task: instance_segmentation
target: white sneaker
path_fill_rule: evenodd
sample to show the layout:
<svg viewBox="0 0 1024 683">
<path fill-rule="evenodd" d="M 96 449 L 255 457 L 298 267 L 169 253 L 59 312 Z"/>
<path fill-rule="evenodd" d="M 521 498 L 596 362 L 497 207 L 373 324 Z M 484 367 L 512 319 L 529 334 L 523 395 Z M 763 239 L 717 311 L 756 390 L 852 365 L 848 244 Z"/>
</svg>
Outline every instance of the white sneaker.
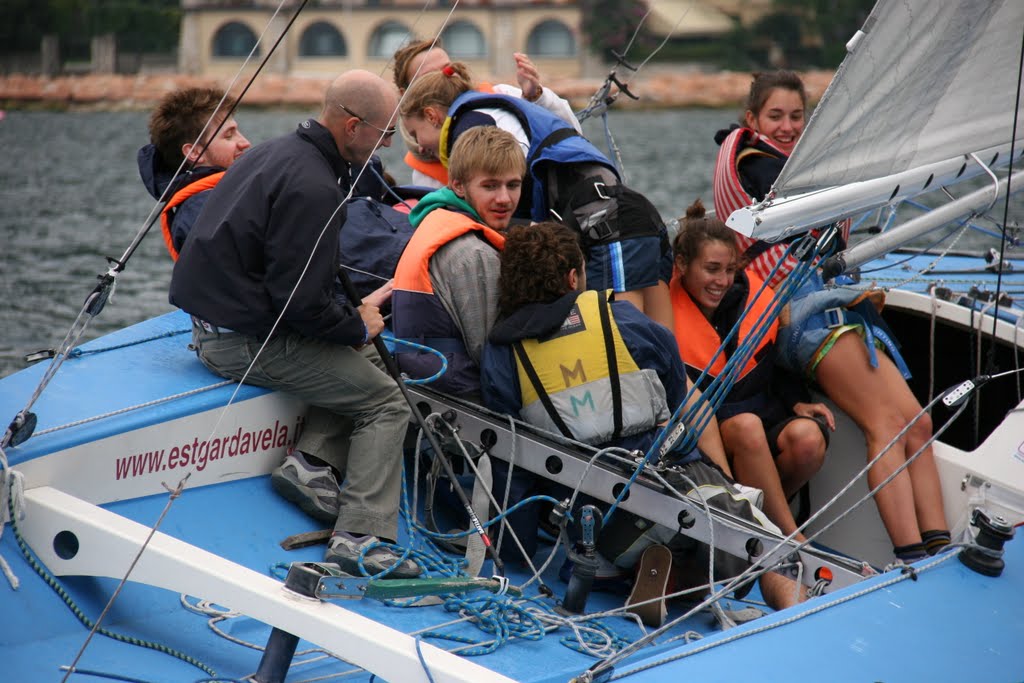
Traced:
<svg viewBox="0 0 1024 683">
<path fill-rule="evenodd" d="M 736 483 L 734 485 L 737 490 L 733 495 L 738 498 L 744 499 L 759 510 L 763 509 L 764 492 L 760 489 Z"/>
</svg>

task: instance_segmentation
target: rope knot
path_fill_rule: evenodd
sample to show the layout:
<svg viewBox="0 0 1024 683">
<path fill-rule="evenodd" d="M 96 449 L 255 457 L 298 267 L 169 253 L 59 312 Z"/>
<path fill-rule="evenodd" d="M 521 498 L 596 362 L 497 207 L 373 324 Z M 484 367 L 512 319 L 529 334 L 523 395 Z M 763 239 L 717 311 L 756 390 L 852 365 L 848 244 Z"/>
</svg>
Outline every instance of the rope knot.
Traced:
<svg viewBox="0 0 1024 683">
<path fill-rule="evenodd" d="M 917 569 L 912 566 L 908 565 L 904 565 L 901 569 L 901 573 L 905 574 L 910 576 L 911 580 L 916 582 L 918 579 L 918 573 Z"/>
</svg>

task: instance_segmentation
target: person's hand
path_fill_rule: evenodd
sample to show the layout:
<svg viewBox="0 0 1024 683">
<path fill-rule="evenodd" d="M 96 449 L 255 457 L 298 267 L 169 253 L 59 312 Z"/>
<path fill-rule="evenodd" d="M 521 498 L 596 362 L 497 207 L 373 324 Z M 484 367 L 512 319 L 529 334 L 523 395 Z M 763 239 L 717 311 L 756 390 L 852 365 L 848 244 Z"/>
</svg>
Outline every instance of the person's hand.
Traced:
<svg viewBox="0 0 1024 683">
<path fill-rule="evenodd" d="M 516 77 L 524 99 L 530 102 L 534 102 L 539 99 L 543 91 L 540 79 L 539 72 L 528 56 L 522 53 L 514 53 L 513 56 L 516 62 L 517 72 Z"/>
<path fill-rule="evenodd" d="M 379 308 L 389 301 L 392 295 L 394 280 L 390 279 L 383 285 L 363 298 L 363 303 L 372 305 Z"/>
<path fill-rule="evenodd" d="M 827 406 L 821 403 L 798 403 L 793 406 L 793 411 L 797 416 L 812 418 L 820 417 L 824 419 L 827 425 L 831 431 L 835 431 L 835 421 L 834 416 Z"/>
<path fill-rule="evenodd" d="M 367 341 L 371 340 L 381 333 L 385 326 L 383 318 L 378 307 L 364 302 L 357 310 L 367 330 L 368 334 Z"/>
</svg>

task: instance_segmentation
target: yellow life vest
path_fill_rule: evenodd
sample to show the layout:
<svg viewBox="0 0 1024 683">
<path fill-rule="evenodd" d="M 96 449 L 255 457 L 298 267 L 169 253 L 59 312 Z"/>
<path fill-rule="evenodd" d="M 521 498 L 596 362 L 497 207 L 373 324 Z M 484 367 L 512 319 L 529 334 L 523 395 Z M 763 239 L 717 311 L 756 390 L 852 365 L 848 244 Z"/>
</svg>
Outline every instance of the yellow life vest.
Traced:
<svg viewBox="0 0 1024 683">
<path fill-rule="evenodd" d="M 561 327 L 554 334 L 542 339 L 525 339 L 513 344 L 523 408 L 521 414 L 526 421 L 585 443 L 600 444 L 610 440 L 650 430 L 669 417 L 665 391 L 655 370 L 639 368 L 629 351 L 611 312 L 608 300 L 612 292 L 591 291 L 580 294 Z"/>
</svg>

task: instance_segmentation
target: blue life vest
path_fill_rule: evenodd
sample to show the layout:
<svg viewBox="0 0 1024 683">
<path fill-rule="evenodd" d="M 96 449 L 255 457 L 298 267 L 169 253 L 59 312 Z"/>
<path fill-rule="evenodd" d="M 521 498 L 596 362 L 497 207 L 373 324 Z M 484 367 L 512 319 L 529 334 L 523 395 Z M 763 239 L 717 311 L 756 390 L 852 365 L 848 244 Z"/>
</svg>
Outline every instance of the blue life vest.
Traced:
<svg viewBox="0 0 1024 683">
<path fill-rule="evenodd" d="M 529 149 L 527 157 L 527 168 L 532 181 L 531 218 L 536 221 L 550 220 L 549 187 L 548 167 L 552 165 L 556 167 L 571 164 L 595 164 L 607 168 L 617 181 L 618 177 L 614 164 L 589 141 L 575 130 L 570 124 L 544 108 L 519 98 L 499 94 L 470 91 L 459 96 L 449 107 L 442 144 L 443 160 L 448 158 L 457 136 L 449 133 L 457 130 L 459 118 L 467 112 L 483 109 L 501 109 L 509 112 L 517 118 L 529 138 Z"/>
</svg>

